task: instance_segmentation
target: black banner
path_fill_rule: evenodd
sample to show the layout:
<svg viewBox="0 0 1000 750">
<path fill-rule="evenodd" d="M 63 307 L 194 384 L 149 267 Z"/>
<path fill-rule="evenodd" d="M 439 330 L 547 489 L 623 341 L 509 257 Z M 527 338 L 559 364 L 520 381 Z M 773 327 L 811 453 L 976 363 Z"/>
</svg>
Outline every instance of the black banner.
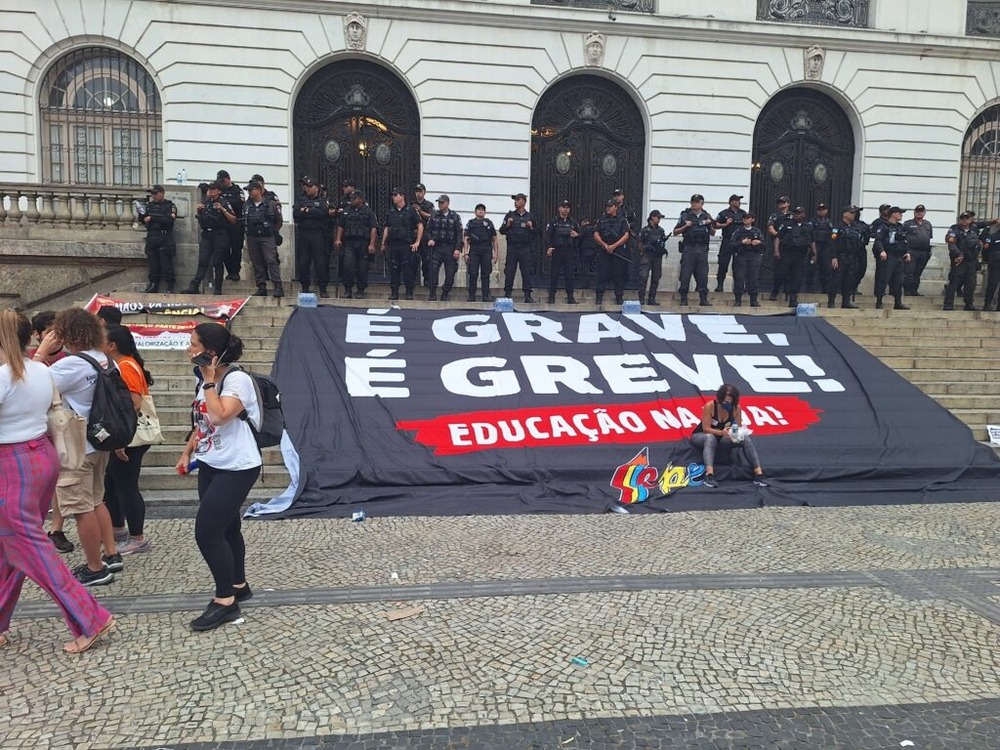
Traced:
<svg viewBox="0 0 1000 750">
<path fill-rule="evenodd" d="M 360 508 L 377 515 L 548 512 L 600 512 L 617 507 L 648 510 L 710 509 L 799 504 L 826 505 L 989 500 L 996 490 L 1000 462 L 958 419 L 821 318 L 656 314 L 633 315 L 392 310 L 323 307 L 295 310 L 282 336 L 273 373 L 281 387 L 287 426 L 301 458 L 300 496 L 286 515 L 345 516 Z M 716 463 L 720 488 L 704 487 L 702 457 L 688 439 L 703 407 L 723 382 L 740 388 L 742 410 L 771 487 L 755 487 L 742 457 Z"/>
</svg>

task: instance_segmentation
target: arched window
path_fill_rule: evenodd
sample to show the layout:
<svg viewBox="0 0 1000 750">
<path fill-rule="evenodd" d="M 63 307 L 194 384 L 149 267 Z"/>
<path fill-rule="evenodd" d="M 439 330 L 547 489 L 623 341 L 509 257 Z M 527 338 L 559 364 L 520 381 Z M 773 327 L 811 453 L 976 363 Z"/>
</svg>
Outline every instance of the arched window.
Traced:
<svg viewBox="0 0 1000 750">
<path fill-rule="evenodd" d="M 958 211 L 973 210 L 981 220 L 996 218 L 1000 213 L 1000 105 L 994 105 L 977 116 L 971 123 L 964 140 Z"/>
<path fill-rule="evenodd" d="M 45 76 L 41 91 L 40 116 L 42 143 L 43 181 L 49 183 L 94 185 L 145 186 L 162 181 L 162 144 L 161 101 L 155 84 L 142 65 L 128 55 L 106 48 L 92 47 L 73 51 L 61 57 Z"/>
</svg>

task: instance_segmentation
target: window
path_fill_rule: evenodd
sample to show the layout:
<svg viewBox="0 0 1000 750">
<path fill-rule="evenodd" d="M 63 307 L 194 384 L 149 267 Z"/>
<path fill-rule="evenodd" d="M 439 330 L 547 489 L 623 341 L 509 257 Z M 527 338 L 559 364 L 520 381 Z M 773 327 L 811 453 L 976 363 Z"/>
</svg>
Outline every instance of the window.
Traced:
<svg viewBox="0 0 1000 750">
<path fill-rule="evenodd" d="M 966 134 L 963 144 L 963 153 L 958 211 L 973 210 L 981 220 L 996 218 L 1000 213 L 1000 104 L 987 109 L 973 120 Z"/>
<path fill-rule="evenodd" d="M 42 87 L 41 117 L 43 181 L 48 183 L 92 185 L 143 186 L 163 181 L 161 103 L 154 81 L 134 58 L 110 49 L 95 47 L 76 50 L 62 57 L 45 76 Z"/>
</svg>

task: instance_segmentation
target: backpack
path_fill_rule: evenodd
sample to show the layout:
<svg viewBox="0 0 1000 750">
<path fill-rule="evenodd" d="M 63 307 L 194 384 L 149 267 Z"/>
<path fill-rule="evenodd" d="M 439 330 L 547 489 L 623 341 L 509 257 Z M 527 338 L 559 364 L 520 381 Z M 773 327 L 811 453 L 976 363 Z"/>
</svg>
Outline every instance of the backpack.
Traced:
<svg viewBox="0 0 1000 750">
<path fill-rule="evenodd" d="M 80 353 L 75 355 L 89 363 L 98 373 L 90 412 L 87 425 L 87 439 L 94 448 L 101 451 L 111 451 L 128 447 L 134 438 L 138 423 L 138 415 L 133 403 L 131 394 L 116 366 L 102 367 L 98 361 L 88 355 Z"/>
<path fill-rule="evenodd" d="M 218 390 L 221 394 L 225 380 L 231 372 L 235 370 L 243 372 L 249 376 L 254 386 L 262 416 L 261 425 L 259 429 L 249 417 L 245 407 L 237 416 L 249 426 L 259 449 L 279 445 L 285 425 L 281 404 L 280 390 L 275 382 L 268 377 L 233 366 L 226 372 L 218 386 Z"/>
</svg>

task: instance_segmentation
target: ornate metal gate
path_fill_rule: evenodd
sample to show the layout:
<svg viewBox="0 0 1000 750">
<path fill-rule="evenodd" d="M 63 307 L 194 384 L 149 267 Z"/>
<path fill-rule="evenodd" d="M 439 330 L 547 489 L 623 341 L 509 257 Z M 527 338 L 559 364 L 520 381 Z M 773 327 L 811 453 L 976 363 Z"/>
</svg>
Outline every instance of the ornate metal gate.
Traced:
<svg viewBox="0 0 1000 750">
<path fill-rule="evenodd" d="M 753 146 L 750 207 L 758 216 L 761 227 L 775 209 L 777 197 L 788 196 L 794 206 L 802 205 L 811 217 L 818 203 L 826 203 L 830 208 L 830 215 L 839 220 L 841 207 L 851 201 L 855 144 L 852 128 L 846 114 L 830 97 L 811 89 L 792 89 L 776 95 L 762 110 L 755 128 Z M 766 252 L 761 275 L 762 288 L 768 288 L 773 274 L 771 254 Z"/>
<path fill-rule="evenodd" d="M 615 188 L 623 189 L 627 203 L 642 217 L 644 204 L 643 163 L 645 148 L 645 128 L 638 108 L 627 92 L 609 80 L 594 75 L 577 75 L 559 82 L 543 95 L 535 111 L 532 123 L 531 210 L 547 221 L 556 214 L 558 202 L 567 198 L 573 205 L 573 216 L 578 220 L 598 218 L 603 212 L 603 205 Z M 533 265 L 536 283 L 548 285 L 549 262 L 544 253 L 539 252 Z M 586 286 L 590 278 L 589 269 L 581 267 L 577 270 L 578 284 Z"/>
<path fill-rule="evenodd" d="M 415 101 L 403 81 L 390 71 L 374 63 L 362 60 L 345 60 L 329 64 L 310 77 L 296 99 L 293 116 L 295 179 L 307 174 L 325 185 L 331 198 L 339 199 L 341 181 L 351 177 L 366 194 L 367 201 L 381 220 L 390 206 L 390 193 L 393 187 L 400 186 L 408 190 L 420 177 L 419 115 Z M 373 277 L 386 273 L 385 260 L 379 252 L 371 270 Z"/>
</svg>

